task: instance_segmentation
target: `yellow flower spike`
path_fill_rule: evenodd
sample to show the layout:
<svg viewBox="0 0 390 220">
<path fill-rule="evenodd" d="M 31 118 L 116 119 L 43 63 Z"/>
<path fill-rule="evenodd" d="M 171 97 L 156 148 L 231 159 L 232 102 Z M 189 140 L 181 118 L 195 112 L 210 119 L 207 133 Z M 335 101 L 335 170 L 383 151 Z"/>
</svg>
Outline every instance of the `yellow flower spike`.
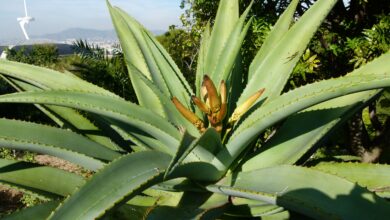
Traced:
<svg viewBox="0 0 390 220">
<path fill-rule="evenodd" d="M 189 121 L 197 127 L 197 129 L 203 132 L 205 130 L 203 121 L 195 115 L 196 114 L 192 112 L 185 107 L 184 106 L 176 97 L 173 97 L 172 100 L 173 103 L 180 113 Z"/>
<path fill-rule="evenodd" d="M 192 98 L 192 100 L 200 110 L 206 114 L 209 114 L 210 112 L 210 110 L 208 106 L 197 97 L 195 96 L 190 97 Z"/>
<path fill-rule="evenodd" d="M 222 103 L 221 105 L 220 112 L 218 114 L 217 120 L 221 122 L 225 117 L 227 113 L 227 103 Z"/>
<path fill-rule="evenodd" d="M 211 79 L 210 79 L 208 75 L 204 75 L 203 84 L 206 87 L 209 101 L 209 106 L 212 113 L 214 113 L 219 112 L 221 103 L 221 101 L 215 86 Z"/>
<path fill-rule="evenodd" d="M 202 83 L 201 90 L 200 89 L 201 97 L 203 100 L 203 101 L 207 102 L 206 101 L 208 97 L 206 86 Z"/>
<path fill-rule="evenodd" d="M 222 104 L 226 103 L 227 101 L 227 93 L 226 84 L 224 80 L 222 80 L 220 84 L 220 99 Z"/>
<path fill-rule="evenodd" d="M 227 92 L 226 85 L 224 80 L 222 80 L 220 84 L 220 95 L 221 105 L 220 110 L 218 115 L 217 120 L 221 122 L 225 117 L 227 112 Z"/>
<path fill-rule="evenodd" d="M 263 88 L 258 91 L 246 100 L 245 102 L 235 109 L 230 119 L 229 118 L 229 123 L 231 124 L 237 121 L 245 112 L 249 110 L 249 109 L 264 92 L 266 90 Z"/>
</svg>

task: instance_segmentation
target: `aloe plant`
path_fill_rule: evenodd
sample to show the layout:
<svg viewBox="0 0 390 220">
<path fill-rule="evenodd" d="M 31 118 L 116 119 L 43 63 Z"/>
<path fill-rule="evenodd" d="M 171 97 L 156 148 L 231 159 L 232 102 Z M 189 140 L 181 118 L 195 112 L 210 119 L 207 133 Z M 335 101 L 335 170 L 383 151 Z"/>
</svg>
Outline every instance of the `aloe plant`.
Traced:
<svg viewBox="0 0 390 220">
<path fill-rule="evenodd" d="M 308 159 L 307 154 L 336 127 L 364 106 L 384 88 L 390 86 L 390 52 L 343 77 L 317 82 L 282 94 L 283 89 L 290 75 L 314 33 L 337 0 L 318 0 L 298 21 L 292 22 L 298 0 L 294 0 L 281 16 L 250 66 L 248 74 L 243 72 L 240 60 L 240 49 L 251 22 L 247 17 L 250 7 L 239 17 L 238 0 L 221 0 L 213 29 L 209 24 L 205 29 L 200 50 L 196 78 L 196 92 L 192 90 L 170 56 L 151 34 L 134 19 L 119 8 L 108 6 L 115 27 L 126 59 L 130 77 L 140 105 L 124 100 L 112 93 L 82 80 L 71 74 L 4 60 L 0 60 L 0 74 L 19 92 L 0 96 L 0 103 L 32 103 L 58 124 L 56 128 L 29 122 L 5 119 L 0 120 L 0 142 L 3 147 L 32 151 L 55 156 L 79 165 L 93 174 L 87 180 L 81 176 L 53 168 L 23 162 L 0 160 L 0 183 L 37 196 L 46 202 L 9 215 L 8 219 L 78 219 L 110 218 L 115 208 L 126 208 L 129 219 L 141 218 L 150 219 L 223 219 L 243 217 L 288 217 L 290 211 L 311 217 L 323 219 L 379 219 L 390 214 L 390 205 L 385 199 L 389 197 L 390 167 L 386 165 L 329 162 L 310 167 L 301 166 Z M 274 133 L 261 143 L 257 141 L 270 130 Z"/>
</svg>

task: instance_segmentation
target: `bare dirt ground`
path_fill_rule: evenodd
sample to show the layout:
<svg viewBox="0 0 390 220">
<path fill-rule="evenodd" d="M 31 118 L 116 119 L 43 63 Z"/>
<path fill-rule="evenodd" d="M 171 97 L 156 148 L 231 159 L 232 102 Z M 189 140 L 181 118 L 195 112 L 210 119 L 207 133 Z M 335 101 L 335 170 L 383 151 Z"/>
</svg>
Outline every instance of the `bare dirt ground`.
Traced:
<svg viewBox="0 0 390 220">
<path fill-rule="evenodd" d="M 16 190 L 10 189 L 6 187 L 0 185 L 0 215 L 1 217 L 1 213 L 5 213 L 13 211 L 19 208 L 23 207 L 23 205 L 21 201 L 23 194 L 19 192 Z"/>
<path fill-rule="evenodd" d="M 35 161 L 39 164 L 53 167 L 57 168 L 71 172 L 79 174 L 82 172 L 82 169 L 78 166 L 67 161 L 60 159 L 59 158 L 47 155 L 36 155 L 34 158 Z"/>
<path fill-rule="evenodd" d="M 25 206 L 21 201 L 22 196 L 23 198 L 23 193 L 13 189 L 0 185 L 0 215 L 12 212 Z M 84 176 L 89 175 L 84 172 L 80 167 L 76 165 L 55 157 L 47 155 L 35 155 L 34 160 L 39 164 L 53 167 L 79 174 L 83 174 Z"/>
</svg>

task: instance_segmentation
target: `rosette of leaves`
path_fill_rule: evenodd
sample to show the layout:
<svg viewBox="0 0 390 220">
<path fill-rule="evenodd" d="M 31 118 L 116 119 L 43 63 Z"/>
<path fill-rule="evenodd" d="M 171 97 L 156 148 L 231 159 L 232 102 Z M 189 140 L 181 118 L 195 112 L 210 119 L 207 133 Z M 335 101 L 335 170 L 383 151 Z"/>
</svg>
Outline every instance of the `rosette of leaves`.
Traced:
<svg viewBox="0 0 390 220">
<path fill-rule="evenodd" d="M 291 73 L 316 30 L 337 0 L 319 0 L 297 21 L 292 24 L 294 13 L 299 0 L 293 0 L 275 25 L 251 64 L 247 74 L 242 71 L 239 50 L 252 20 L 246 17 L 250 7 L 239 17 L 238 0 L 221 0 L 213 28 L 206 26 L 200 49 L 196 77 L 196 92 L 192 90 L 167 52 L 145 28 L 122 10 L 108 5 L 128 65 L 129 75 L 138 99 L 139 105 L 128 102 L 105 90 L 84 81 L 70 74 L 8 61 L 0 61 L 0 74 L 20 92 L 0 96 L 0 103 L 33 103 L 58 124 L 60 129 L 34 123 L 5 119 L 0 120 L 0 144 L 5 147 L 52 155 L 79 165 L 92 172 L 92 176 L 86 179 L 78 175 L 45 166 L 0 159 L 0 183 L 34 194 L 46 202 L 10 215 L 9 219 L 21 218 L 40 219 L 86 219 L 109 218 L 118 214 L 117 210 L 129 219 L 223 219 L 260 216 L 281 217 L 288 218 L 290 212 L 321 219 L 378 219 L 390 214 L 390 204 L 384 199 L 389 196 L 390 166 L 384 165 L 326 162 L 310 167 L 302 166 L 318 142 L 325 139 L 331 130 L 345 122 L 348 117 L 363 107 L 385 87 L 390 86 L 390 53 L 385 54 L 343 77 L 312 83 L 282 94 L 283 89 Z"/>
</svg>

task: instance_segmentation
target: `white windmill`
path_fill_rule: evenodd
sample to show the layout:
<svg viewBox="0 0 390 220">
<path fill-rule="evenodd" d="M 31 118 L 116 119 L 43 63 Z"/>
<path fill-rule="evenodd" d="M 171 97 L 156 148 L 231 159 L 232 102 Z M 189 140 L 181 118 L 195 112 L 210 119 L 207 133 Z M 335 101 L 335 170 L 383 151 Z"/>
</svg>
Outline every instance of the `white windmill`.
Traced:
<svg viewBox="0 0 390 220">
<path fill-rule="evenodd" d="M 32 17 L 28 16 L 27 8 L 26 4 L 26 0 L 24 0 L 25 15 L 26 16 L 17 18 L 17 22 L 18 21 L 23 32 L 26 39 L 29 40 L 29 37 L 25 28 L 26 24 L 27 24 L 31 21 L 32 21 L 36 20 Z"/>
</svg>

